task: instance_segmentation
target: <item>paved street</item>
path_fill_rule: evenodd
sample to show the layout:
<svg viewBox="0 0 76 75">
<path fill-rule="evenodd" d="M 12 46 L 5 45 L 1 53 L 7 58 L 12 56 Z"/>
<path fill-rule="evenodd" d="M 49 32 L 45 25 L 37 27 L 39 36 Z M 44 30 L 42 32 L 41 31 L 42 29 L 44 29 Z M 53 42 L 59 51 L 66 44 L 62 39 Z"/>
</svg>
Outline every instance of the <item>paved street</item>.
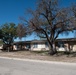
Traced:
<svg viewBox="0 0 76 75">
<path fill-rule="evenodd" d="M 0 58 L 0 75 L 76 75 L 76 64 L 63 64 L 59 63 L 61 64 L 57 63 L 53 63 L 41 62 L 27 61 L 16 60 L 10 59 L 6 59 Z"/>
</svg>

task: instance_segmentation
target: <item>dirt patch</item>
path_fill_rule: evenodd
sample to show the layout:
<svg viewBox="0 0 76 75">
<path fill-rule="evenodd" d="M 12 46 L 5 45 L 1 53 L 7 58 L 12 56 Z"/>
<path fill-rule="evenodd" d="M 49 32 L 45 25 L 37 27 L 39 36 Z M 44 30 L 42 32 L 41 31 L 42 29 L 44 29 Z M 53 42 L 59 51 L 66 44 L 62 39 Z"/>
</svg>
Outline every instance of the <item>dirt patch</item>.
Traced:
<svg viewBox="0 0 76 75">
<path fill-rule="evenodd" d="M 74 62 L 75 64 L 76 60 L 76 55 L 75 57 L 73 53 L 73 56 L 71 53 L 70 55 L 62 54 L 63 55 L 60 54 L 52 56 L 48 55 L 48 53 L 46 52 L 38 52 L 24 51 L 18 51 L 14 52 L 0 52 L 0 56 L 6 57 L 10 57 L 13 58 L 11 57 L 17 58 L 30 59 L 42 60 L 53 61 L 66 62 Z"/>
</svg>

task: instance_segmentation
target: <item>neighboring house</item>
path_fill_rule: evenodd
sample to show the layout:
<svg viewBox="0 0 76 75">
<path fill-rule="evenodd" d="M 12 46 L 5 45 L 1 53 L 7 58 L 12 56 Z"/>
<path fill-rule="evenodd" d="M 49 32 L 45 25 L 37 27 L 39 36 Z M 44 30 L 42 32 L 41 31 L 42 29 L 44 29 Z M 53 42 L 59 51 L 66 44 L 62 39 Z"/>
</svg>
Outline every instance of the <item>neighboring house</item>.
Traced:
<svg viewBox="0 0 76 75">
<path fill-rule="evenodd" d="M 76 38 L 67 38 L 63 39 L 57 39 L 56 43 L 56 47 L 58 47 L 58 49 L 56 50 L 63 51 L 76 51 Z"/>
<path fill-rule="evenodd" d="M 24 49 L 29 50 L 30 48 L 30 41 L 20 41 L 18 42 L 14 42 L 13 45 L 13 50 L 19 50 L 23 49 L 24 51 Z"/>
<path fill-rule="evenodd" d="M 49 50 L 49 45 L 47 41 L 48 40 L 34 40 L 30 41 L 26 41 L 14 42 L 13 45 L 14 45 L 13 48 L 14 50 L 27 49 L 25 50 L 38 51 Z M 55 46 L 58 51 L 76 51 L 76 38 L 68 38 L 66 39 L 57 39 L 55 43 Z"/>
</svg>

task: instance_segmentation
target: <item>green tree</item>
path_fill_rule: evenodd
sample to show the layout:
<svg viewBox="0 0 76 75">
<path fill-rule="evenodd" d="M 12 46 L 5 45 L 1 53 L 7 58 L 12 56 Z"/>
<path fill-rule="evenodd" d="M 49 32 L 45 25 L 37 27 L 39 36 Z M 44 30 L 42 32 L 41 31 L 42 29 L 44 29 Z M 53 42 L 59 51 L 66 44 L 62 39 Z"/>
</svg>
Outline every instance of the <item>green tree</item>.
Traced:
<svg viewBox="0 0 76 75">
<path fill-rule="evenodd" d="M 6 24 L 2 25 L 1 29 L 2 33 L 2 39 L 5 44 L 10 45 L 14 42 L 14 40 L 17 36 L 16 30 L 17 26 L 13 23 L 4 23 Z"/>
</svg>

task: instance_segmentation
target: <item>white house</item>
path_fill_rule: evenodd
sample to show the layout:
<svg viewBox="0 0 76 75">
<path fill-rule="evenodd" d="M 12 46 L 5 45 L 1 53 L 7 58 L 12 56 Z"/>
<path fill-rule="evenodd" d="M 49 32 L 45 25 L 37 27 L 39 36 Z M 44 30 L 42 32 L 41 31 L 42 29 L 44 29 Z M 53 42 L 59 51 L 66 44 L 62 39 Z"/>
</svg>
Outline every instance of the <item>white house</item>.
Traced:
<svg viewBox="0 0 76 75">
<path fill-rule="evenodd" d="M 22 46 L 22 49 L 30 50 L 33 51 L 31 50 L 35 51 L 48 50 L 49 50 L 48 44 L 46 40 L 35 40 L 31 41 L 25 41 L 15 42 L 13 46 L 13 49 L 16 50 L 21 49 Z"/>
<path fill-rule="evenodd" d="M 46 40 L 33 40 L 32 42 L 31 40 L 30 46 L 30 50 L 36 51 L 40 51 L 49 50 L 49 48 L 48 44 Z"/>
<path fill-rule="evenodd" d="M 38 51 L 49 50 L 49 45 L 47 41 L 48 40 L 34 40 L 30 41 L 25 41 L 15 42 L 14 45 L 14 50 L 23 49 L 34 51 Z M 55 42 L 55 46 L 58 51 L 70 51 L 68 50 L 72 51 L 76 51 L 76 38 L 67 38 L 63 39 L 57 39 Z"/>
</svg>

